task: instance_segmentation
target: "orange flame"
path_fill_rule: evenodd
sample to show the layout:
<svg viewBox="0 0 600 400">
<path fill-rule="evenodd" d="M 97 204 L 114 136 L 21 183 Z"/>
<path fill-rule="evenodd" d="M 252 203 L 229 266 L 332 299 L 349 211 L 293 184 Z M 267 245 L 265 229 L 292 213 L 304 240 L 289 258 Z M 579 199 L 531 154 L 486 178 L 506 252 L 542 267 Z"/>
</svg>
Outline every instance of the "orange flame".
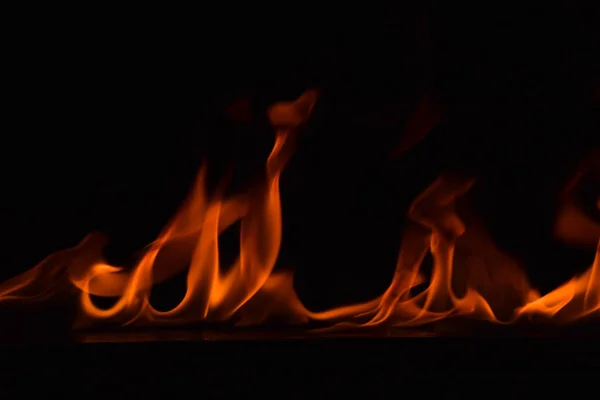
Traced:
<svg viewBox="0 0 600 400">
<path fill-rule="evenodd" d="M 417 326 L 453 316 L 466 316 L 504 324 L 514 322 L 523 317 L 540 316 L 567 323 L 600 311 L 600 242 L 593 263 L 587 272 L 543 296 L 532 288 L 516 263 L 497 249 L 486 235 L 471 224 L 468 230 L 455 209 L 456 201 L 470 189 L 474 180 L 444 174 L 415 199 L 409 210 L 409 222 L 403 235 L 393 280 L 384 295 L 365 303 L 345 306 L 318 313 L 307 310 L 294 292 L 292 274 L 288 272 L 273 273 L 281 241 L 282 223 L 279 183 L 280 176 L 293 151 L 295 141 L 302 125 L 309 118 L 318 95 L 317 91 L 309 90 L 294 102 L 278 103 L 269 109 L 268 116 L 276 131 L 275 143 L 266 163 L 266 177 L 263 183 L 247 193 L 226 198 L 222 186 L 210 197 L 205 190 L 205 167 L 201 169 L 188 200 L 156 240 L 148 246 L 142 258 L 131 271 L 105 263 L 101 255 L 105 240 L 97 235 L 89 235 L 77 247 L 55 253 L 32 269 L 0 285 L 0 303 L 45 301 L 68 288 L 79 294 L 81 315 L 78 326 L 102 323 L 125 325 L 160 325 L 237 319 L 239 325 L 257 325 L 273 318 L 284 318 L 288 323 L 306 324 L 312 321 L 326 322 L 335 328 L 378 326 Z M 158 311 L 149 302 L 152 286 L 188 268 L 186 293 L 180 303 L 170 311 Z M 228 269 L 222 269 L 219 260 L 219 234 L 237 221 L 241 223 L 239 258 Z M 98 308 L 92 301 L 91 295 L 119 298 L 109 309 Z M 429 279 L 421 272 L 427 253 L 433 256 L 433 271 Z M 415 287 L 428 282 L 426 289 L 417 294 L 413 294 Z"/>
</svg>

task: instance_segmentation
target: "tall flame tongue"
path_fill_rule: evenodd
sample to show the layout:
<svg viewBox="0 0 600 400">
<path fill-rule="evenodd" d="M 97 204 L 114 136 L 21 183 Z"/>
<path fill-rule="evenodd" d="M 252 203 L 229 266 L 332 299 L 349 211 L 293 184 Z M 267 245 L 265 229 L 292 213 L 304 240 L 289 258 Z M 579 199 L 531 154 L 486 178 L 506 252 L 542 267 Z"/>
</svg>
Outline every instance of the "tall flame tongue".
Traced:
<svg viewBox="0 0 600 400">
<path fill-rule="evenodd" d="M 383 296 L 364 303 L 345 306 L 323 312 L 312 312 L 306 309 L 294 292 L 292 274 L 288 272 L 273 273 L 281 241 L 282 223 L 279 184 L 280 175 L 291 156 L 300 126 L 308 120 L 317 97 L 317 91 L 309 90 L 293 102 L 277 103 L 268 110 L 268 116 L 276 131 L 275 143 L 266 163 L 266 172 L 264 182 L 245 194 L 225 197 L 223 184 L 209 197 L 205 189 L 205 167 L 201 169 L 190 195 L 182 208 L 155 241 L 149 245 L 138 264 L 130 270 L 109 265 L 101 259 L 105 239 L 97 235 L 89 235 L 77 247 L 55 253 L 30 270 L 0 285 L 0 303 L 45 301 L 61 293 L 79 292 L 81 313 L 80 327 L 98 323 L 155 325 L 178 324 L 202 321 L 226 321 L 235 316 L 240 325 L 256 325 L 278 316 L 291 323 L 325 322 L 336 328 L 380 326 L 415 326 L 454 316 L 467 316 L 499 323 L 509 323 L 525 316 L 541 316 L 567 322 L 600 312 L 600 242 L 590 270 L 542 297 L 532 289 L 516 263 L 497 249 L 487 235 L 469 223 L 469 231 L 455 210 L 455 202 L 473 186 L 473 179 L 450 175 L 442 175 L 414 200 L 409 210 L 409 222 L 405 229 L 392 282 Z M 170 311 L 158 311 L 148 301 L 152 287 L 189 267 L 186 293 L 181 302 Z M 240 256 L 225 272 L 219 264 L 219 234 L 237 221 L 241 223 Z M 92 303 L 92 295 L 119 299 L 111 308 L 103 309 Z M 433 256 L 433 268 L 430 278 L 426 278 L 423 268 L 428 252 Z M 415 288 L 427 282 L 427 287 L 415 295 Z"/>
<path fill-rule="evenodd" d="M 281 238 L 281 207 L 279 195 L 279 179 L 282 171 L 293 152 L 293 146 L 299 126 L 307 120 L 317 97 L 317 91 L 308 91 L 293 103 L 278 103 L 269 110 L 269 118 L 277 130 L 275 144 L 266 162 L 266 181 L 248 196 L 224 200 L 221 189 L 209 200 L 204 192 L 204 169 L 200 172 L 196 187 L 188 204 L 178 215 L 173 222 L 150 248 L 131 275 L 125 275 L 126 283 L 119 301 L 112 309 L 104 310 L 95 307 L 88 294 L 107 295 L 116 286 L 110 276 L 119 269 L 99 263 L 95 264 L 83 278 L 73 281 L 82 291 L 82 304 L 85 315 L 93 319 L 110 318 L 122 323 L 139 322 L 188 322 L 217 319 L 222 320 L 228 319 L 260 289 L 271 274 L 278 254 Z M 153 273 L 159 254 L 165 245 L 177 239 L 194 241 L 195 245 L 191 253 L 191 262 L 187 277 L 187 291 L 180 305 L 167 312 L 160 312 L 153 308 L 148 301 L 153 281 Z M 241 219 L 240 256 L 227 273 L 222 273 L 219 264 L 218 236 L 224 229 Z M 163 278 L 176 271 L 167 259 L 168 272 L 163 272 Z"/>
<path fill-rule="evenodd" d="M 66 271 L 71 283 L 81 291 L 82 324 L 86 325 L 101 320 L 122 325 L 134 323 L 141 324 L 148 323 L 159 324 L 228 319 L 262 287 L 270 276 L 278 255 L 282 229 L 279 183 L 281 172 L 291 156 L 299 127 L 308 119 L 318 95 L 318 91 L 310 90 L 293 102 L 277 103 L 268 110 L 269 119 L 276 130 L 276 141 L 266 163 L 266 180 L 249 194 L 223 199 L 223 186 L 210 199 L 205 192 L 205 167 L 201 169 L 189 199 L 173 220 L 147 249 L 140 261 L 131 271 L 106 264 L 101 257 L 104 240 L 97 236 L 89 236 L 76 248 L 56 253 L 31 270 L 0 285 L 0 301 L 20 300 L 25 301 L 44 300 L 55 294 L 48 286 L 54 276 Z M 153 308 L 149 301 L 152 285 L 176 274 L 189 265 L 186 294 L 180 304 L 170 311 L 162 312 Z M 238 220 L 241 224 L 239 259 L 224 274 L 220 269 L 218 253 L 218 235 Z M 110 309 L 99 308 L 92 302 L 91 295 L 120 298 Z"/>
</svg>

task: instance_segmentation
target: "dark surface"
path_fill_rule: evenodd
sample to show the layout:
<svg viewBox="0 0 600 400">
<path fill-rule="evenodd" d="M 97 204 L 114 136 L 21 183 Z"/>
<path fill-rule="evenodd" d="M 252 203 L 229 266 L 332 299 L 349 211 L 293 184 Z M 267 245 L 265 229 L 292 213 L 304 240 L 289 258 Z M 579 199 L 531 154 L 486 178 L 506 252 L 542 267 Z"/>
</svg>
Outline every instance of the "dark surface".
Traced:
<svg viewBox="0 0 600 400">
<path fill-rule="evenodd" d="M 502 393 L 520 396 L 526 394 L 544 394 L 563 386 L 570 389 L 571 396 L 587 389 L 593 382 L 583 370 L 600 370 L 600 347 L 597 341 L 531 338 L 501 339 L 414 338 L 351 338 L 284 340 L 209 340 L 132 343 L 98 343 L 2 347 L 2 389 L 23 396 L 40 393 L 82 398 L 95 398 L 110 394 L 114 398 L 134 394 L 182 395 L 215 398 L 233 398 L 244 395 L 273 395 L 279 398 L 305 398 L 311 396 L 358 394 L 379 397 L 404 397 L 405 393 L 436 395 L 453 395 L 464 397 L 485 397 Z"/>
</svg>

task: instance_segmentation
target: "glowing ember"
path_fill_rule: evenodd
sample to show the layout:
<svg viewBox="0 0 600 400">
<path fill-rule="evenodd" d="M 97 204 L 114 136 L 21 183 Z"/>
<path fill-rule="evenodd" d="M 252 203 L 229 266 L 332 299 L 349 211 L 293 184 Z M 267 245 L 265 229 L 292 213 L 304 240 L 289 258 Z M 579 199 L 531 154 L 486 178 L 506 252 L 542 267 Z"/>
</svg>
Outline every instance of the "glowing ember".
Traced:
<svg viewBox="0 0 600 400">
<path fill-rule="evenodd" d="M 172 221 L 147 249 L 138 264 L 131 270 L 109 265 L 102 260 L 103 238 L 93 235 L 86 237 L 77 247 L 55 253 L 30 270 L 0 285 L 0 302 L 36 302 L 48 300 L 66 285 L 80 293 L 80 312 L 78 326 L 105 324 L 118 325 L 175 325 L 206 321 L 235 321 L 240 325 L 257 325 L 276 317 L 298 325 L 318 321 L 340 329 L 367 326 L 416 326 L 455 316 L 466 316 L 498 323 L 511 323 L 525 317 L 545 317 L 560 322 L 568 322 L 600 312 L 600 243 L 597 248 L 595 260 L 587 272 L 574 278 L 543 297 L 531 287 L 519 266 L 496 248 L 476 223 L 461 220 L 455 210 L 455 202 L 475 183 L 470 179 L 444 174 L 415 199 L 409 211 L 409 221 L 403 236 L 394 277 L 387 291 L 380 297 L 368 302 L 317 313 L 307 310 L 295 294 L 290 273 L 272 273 L 280 247 L 282 227 L 279 178 L 293 151 L 299 128 L 309 118 L 318 93 L 310 90 L 294 102 L 276 104 L 269 109 L 268 116 L 277 133 L 275 143 L 266 163 L 266 178 L 262 185 L 243 195 L 224 197 L 224 186 L 209 197 L 205 191 L 205 167 L 201 170 L 188 200 Z M 179 305 L 169 311 L 158 311 L 149 303 L 152 286 L 173 276 L 189 266 L 186 293 Z M 235 263 L 224 270 L 220 267 L 218 254 L 219 234 L 237 221 L 241 221 L 240 254 Z M 113 306 L 107 309 L 98 308 L 92 301 L 91 295 L 120 298 Z M 434 263 L 431 278 L 427 280 L 421 270 L 427 253 L 433 256 Z M 558 230 L 575 237 L 577 229 L 568 219 L 561 222 Z M 427 288 L 415 294 L 415 288 L 425 283 Z"/>
</svg>

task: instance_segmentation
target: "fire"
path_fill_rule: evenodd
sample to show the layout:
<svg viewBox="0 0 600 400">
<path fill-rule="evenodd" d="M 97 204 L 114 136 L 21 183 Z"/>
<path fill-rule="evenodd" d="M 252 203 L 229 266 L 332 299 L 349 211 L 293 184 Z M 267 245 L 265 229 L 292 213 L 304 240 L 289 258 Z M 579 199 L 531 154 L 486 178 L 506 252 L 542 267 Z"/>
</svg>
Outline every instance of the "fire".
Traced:
<svg viewBox="0 0 600 400">
<path fill-rule="evenodd" d="M 454 175 L 442 175 L 414 200 L 409 210 L 409 221 L 403 234 L 393 280 L 385 293 L 369 302 L 341 307 L 318 313 L 306 309 L 293 290 L 293 275 L 288 272 L 273 273 L 281 242 L 282 222 L 279 182 L 281 174 L 293 153 L 294 145 L 303 125 L 309 118 L 318 95 L 317 90 L 309 90 L 295 101 L 274 104 L 268 111 L 268 116 L 276 131 L 275 144 L 266 162 L 264 182 L 243 195 L 225 196 L 225 182 L 210 196 L 205 189 L 206 167 L 202 168 L 185 204 L 154 242 L 149 245 L 133 270 L 110 265 L 102 259 L 102 250 L 106 240 L 98 235 L 89 235 L 76 247 L 55 253 L 30 270 L 0 285 L 0 303 L 45 302 L 61 291 L 79 295 L 80 312 L 77 327 L 102 325 L 178 325 L 199 322 L 235 321 L 239 325 L 256 325 L 278 318 L 294 324 L 320 323 L 334 329 L 375 326 L 417 326 L 452 317 L 460 316 L 506 324 L 533 317 L 568 322 L 600 313 L 600 242 L 596 248 L 595 259 L 589 269 L 543 297 L 532 287 L 517 263 L 497 249 L 474 218 L 459 217 L 457 206 L 475 182 L 470 178 Z M 152 287 L 184 270 L 188 268 L 186 293 L 180 303 L 168 312 L 155 309 L 149 300 Z M 219 234 L 239 220 L 241 226 L 239 255 L 233 265 L 223 268 L 219 261 Z M 105 309 L 93 304 L 92 295 L 119 299 L 113 306 Z M 430 278 L 422 272 L 427 253 L 434 259 Z M 563 220 L 558 229 L 576 237 L 576 228 Z"/>
</svg>

